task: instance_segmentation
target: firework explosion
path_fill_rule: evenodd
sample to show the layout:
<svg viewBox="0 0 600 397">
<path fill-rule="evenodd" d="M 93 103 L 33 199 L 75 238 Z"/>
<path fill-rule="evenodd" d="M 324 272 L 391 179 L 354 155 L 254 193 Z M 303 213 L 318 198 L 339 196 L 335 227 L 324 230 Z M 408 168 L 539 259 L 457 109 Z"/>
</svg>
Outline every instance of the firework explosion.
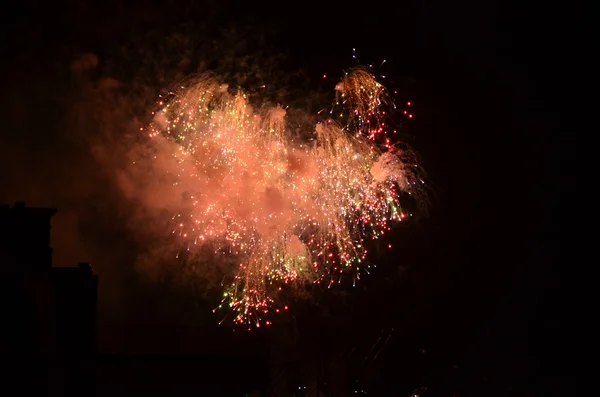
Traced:
<svg viewBox="0 0 600 397">
<path fill-rule="evenodd" d="M 259 113 L 251 106 L 246 94 L 240 91 L 234 92 L 211 76 L 205 75 L 188 82 L 163 102 L 146 132 L 155 141 L 170 142 L 168 155 L 176 164 L 173 182 L 186 192 L 188 205 L 174 216 L 174 232 L 181 237 L 188 251 L 208 246 L 216 252 L 235 259 L 237 268 L 230 285 L 226 287 L 220 307 L 230 307 L 235 314 L 234 322 L 249 325 L 270 324 L 270 314 L 288 308 L 279 306 L 277 297 L 283 289 L 308 283 L 319 283 L 331 286 L 347 275 L 355 280 L 367 269 L 365 240 L 377 238 L 390 230 L 390 222 L 402 220 L 406 216 L 400 209 L 399 195 L 403 192 L 419 196 L 422 182 L 413 153 L 393 146 L 386 137 L 385 108 L 387 96 L 384 88 L 367 69 L 358 68 L 348 73 L 336 87 L 337 97 L 332 113 L 337 112 L 339 122 L 331 120 L 316 125 L 313 140 L 302 142 L 286 128 L 285 110 L 278 106 Z"/>
</svg>

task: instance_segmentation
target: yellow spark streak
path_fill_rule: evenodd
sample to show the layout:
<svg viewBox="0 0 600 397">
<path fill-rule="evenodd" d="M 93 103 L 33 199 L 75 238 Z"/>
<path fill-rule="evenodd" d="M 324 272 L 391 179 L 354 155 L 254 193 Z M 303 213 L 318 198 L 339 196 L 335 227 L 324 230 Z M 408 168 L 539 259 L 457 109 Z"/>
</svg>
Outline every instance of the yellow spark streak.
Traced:
<svg viewBox="0 0 600 397">
<path fill-rule="evenodd" d="M 183 238 L 195 246 L 210 244 L 216 252 L 226 251 L 235 257 L 240 265 L 232 283 L 225 291 L 222 304 L 235 312 L 235 322 L 247 325 L 271 324 L 267 319 L 272 312 L 279 312 L 277 297 L 281 287 L 313 283 L 331 284 L 338 281 L 344 272 L 358 278 L 366 259 L 365 239 L 377 238 L 389 230 L 389 223 L 402 219 L 399 209 L 399 191 L 418 195 L 421 191 L 418 169 L 412 152 L 393 150 L 382 152 L 370 140 L 385 129 L 383 105 L 387 102 L 385 90 L 369 71 L 359 68 L 348 73 L 337 86 L 337 101 L 346 109 L 350 122 L 343 127 L 332 121 L 316 125 L 314 142 L 297 146 L 285 123 L 285 110 L 278 106 L 260 114 L 252 108 L 243 92 L 232 92 L 213 77 L 206 75 L 189 82 L 159 111 L 146 132 L 161 150 L 169 151 L 174 162 L 164 165 L 176 179 L 176 185 L 192 197 L 191 204 L 182 207 L 176 228 Z"/>
</svg>

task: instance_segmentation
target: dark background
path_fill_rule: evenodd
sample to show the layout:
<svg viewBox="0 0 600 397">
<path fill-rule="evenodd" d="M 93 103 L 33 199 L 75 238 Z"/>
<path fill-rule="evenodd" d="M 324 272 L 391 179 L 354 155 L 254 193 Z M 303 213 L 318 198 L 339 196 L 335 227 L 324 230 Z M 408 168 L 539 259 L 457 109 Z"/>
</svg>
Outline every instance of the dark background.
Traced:
<svg viewBox="0 0 600 397">
<path fill-rule="evenodd" d="M 263 80 L 281 85 L 283 91 L 267 93 L 288 102 L 317 107 L 323 94 L 331 91 L 342 71 L 354 65 L 353 47 L 362 64 L 385 65 L 378 70 L 399 93 L 399 103 L 410 99 L 415 117 L 404 122 L 410 142 L 422 156 L 433 189 L 430 216 L 408 228 L 398 229 L 392 238 L 395 249 L 378 258 L 384 265 L 353 295 L 351 309 L 326 295 L 313 309 L 298 310 L 296 322 L 307 343 L 330 345 L 332 340 L 369 345 L 383 327 L 396 330 L 383 359 L 386 373 L 402 372 L 414 385 L 489 380 L 498 391 L 510 389 L 523 395 L 548 395 L 572 389 L 575 376 L 565 363 L 565 294 L 560 275 L 561 256 L 566 250 L 565 226 L 576 185 L 567 160 L 574 155 L 575 132 L 565 133 L 561 106 L 565 81 L 564 57 L 554 55 L 568 41 L 566 24 L 554 24 L 554 11 L 532 5 L 514 9 L 455 2 L 439 5 L 365 3 L 332 5 L 303 3 L 176 2 L 12 2 L 3 17 L 3 115 L 0 201 L 59 207 L 53 232 L 56 264 L 89 259 L 100 279 L 99 312 L 100 348 L 109 351 L 139 350 L 139 333 L 169 334 L 164 329 L 190 326 L 189 314 L 203 311 L 189 303 L 192 292 L 175 284 L 148 282 L 133 264 L 139 242 L 118 224 L 126 217 L 117 210 L 118 193 L 91 154 L 96 145 L 84 131 L 71 132 L 66 115 L 77 102 L 78 85 L 68 67 L 84 53 L 96 53 L 98 64 L 86 79 L 114 78 L 126 87 L 147 90 L 138 95 L 151 104 L 158 93 L 206 60 L 208 67 L 236 76 L 239 58 L 261 66 Z M 169 351 L 173 344 L 158 337 L 150 337 L 143 349 Z M 175 33 L 188 38 L 192 52 L 184 54 L 169 39 Z M 131 58 L 122 54 L 133 48 L 147 51 Z M 198 317 L 198 322 L 214 322 L 214 317 Z"/>
</svg>

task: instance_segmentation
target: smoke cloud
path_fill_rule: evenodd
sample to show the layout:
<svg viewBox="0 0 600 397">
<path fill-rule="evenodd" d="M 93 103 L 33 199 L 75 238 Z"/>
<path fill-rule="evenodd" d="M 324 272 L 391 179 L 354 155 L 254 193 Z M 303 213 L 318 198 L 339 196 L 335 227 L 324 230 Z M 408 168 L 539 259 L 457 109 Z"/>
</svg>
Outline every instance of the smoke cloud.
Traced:
<svg viewBox="0 0 600 397">
<path fill-rule="evenodd" d="M 185 199 L 184 191 L 173 187 L 168 177 L 148 178 L 150 167 L 164 168 L 169 157 L 150 159 L 140 129 L 149 123 L 159 95 L 165 95 L 186 76 L 212 69 L 231 85 L 245 84 L 251 96 L 255 93 L 276 103 L 285 100 L 285 91 L 269 87 L 285 87 L 289 79 L 303 79 L 302 73 L 283 73 L 279 67 L 281 54 L 273 53 L 257 52 L 255 46 L 261 46 L 261 36 L 238 28 L 204 35 L 175 25 L 168 34 L 158 35 L 150 42 L 144 34 L 131 35 L 99 54 L 84 51 L 78 55 L 55 46 L 47 49 L 57 51 L 53 54 L 42 53 L 37 61 L 29 51 L 8 67 L 12 70 L 2 76 L 3 86 L 11 95 L 2 97 L 3 131 L 0 158 L 0 202 L 24 201 L 29 206 L 57 207 L 58 211 L 52 222 L 53 266 L 72 266 L 81 261 L 89 261 L 100 278 L 99 291 L 100 326 L 128 321 L 132 313 L 141 318 L 150 305 L 163 313 L 153 314 L 184 323 L 203 320 L 190 320 L 190 306 L 162 305 L 156 302 L 171 300 L 187 292 L 169 287 L 174 282 L 192 292 L 199 303 L 210 287 L 219 285 L 228 268 L 221 260 L 220 268 L 200 269 L 181 260 L 181 267 L 172 273 L 176 245 L 164 240 L 164 235 L 171 225 L 167 214 Z M 277 206 L 277 193 L 265 198 Z M 211 252 L 197 253 L 210 258 Z M 211 312 L 203 306 L 201 313 Z M 250 43 L 245 37 L 254 37 Z"/>
<path fill-rule="evenodd" d="M 89 261 L 100 278 L 100 323 L 128 322 L 132 312 L 140 319 L 153 307 L 158 313 L 146 314 L 184 323 L 203 320 L 207 306 L 191 315 L 189 305 L 167 303 L 192 297 L 201 306 L 207 293 L 220 285 L 236 264 L 223 259 L 213 260 L 214 250 L 206 249 L 194 253 L 215 266 L 198 266 L 188 259 L 177 236 L 164 236 L 174 226 L 170 215 L 189 201 L 190 186 L 174 183 L 173 175 L 156 171 L 177 168 L 173 158 L 165 154 L 174 152 L 176 143 L 165 140 L 148 145 L 147 137 L 140 131 L 151 123 L 165 123 L 154 114 L 160 94 L 164 99 L 188 77 L 211 69 L 218 74 L 224 91 L 245 87 L 250 104 L 259 112 L 268 111 L 267 119 L 276 124 L 287 118 L 289 128 L 313 133 L 316 120 L 298 109 L 305 109 L 311 114 L 331 103 L 331 96 L 309 91 L 290 91 L 287 87 L 306 87 L 308 81 L 303 73 L 281 67 L 285 55 L 269 51 L 261 34 L 238 28 L 207 32 L 209 28 L 201 26 L 193 33 L 188 26 L 170 26 L 169 31 L 122 35 L 96 53 L 82 45 L 81 51 L 59 49 L 51 56 L 52 62 L 40 59 L 18 73 L 3 75 L 11 97 L 3 97 L 4 125 L 0 174 L 3 186 L 0 202 L 26 201 L 27 205 L 57 207 L 59 211 L 53 220 L 52 242 L 55 266 L 71 266 L 80 261 Z M 262 234 L 274 233 L 293 215 L 285 212 L 287 193 L 270 186 L 257 199 L 269 211 L 282 213 L 272 224 L 258 225 Z M 302 150 L 290 150 L 282 166 L 297 176 L 314 175 L 318 169 L 316 163 Z M 403 171 L 390 161 L 373 172 L 381 179 Z M 297 237 L 288 242 L 290 254 L 301 256 L 306 248 Z M 254 178 L 247 174 L 238 195 L 251 197 Z M 239 205 L 239 217 L 249 217 L 252 212 L 248 206 Z M 310 178 L 297 178 L 298 186 L 309 183 Z M 276 104 L 291 105 L 285 111 Z"/>
</svg>

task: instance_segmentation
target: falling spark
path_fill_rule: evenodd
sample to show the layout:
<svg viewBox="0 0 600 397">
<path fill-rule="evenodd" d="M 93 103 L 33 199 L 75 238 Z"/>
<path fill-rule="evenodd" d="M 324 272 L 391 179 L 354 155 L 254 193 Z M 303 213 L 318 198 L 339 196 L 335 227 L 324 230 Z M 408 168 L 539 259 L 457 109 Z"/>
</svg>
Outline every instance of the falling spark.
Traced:
<svg viewBox="0 0 600 397">
<path fill-rule="evenodd" d="M 341 121 L 329 120 L 315 126 L 314 139 L 300 144 L 286 126 L 286 110 L 279 106 L 259 113 L 251 106 L 245 92 L 232 90 L 209 75 L 190 80 L 168 100 L 161 99 L 152 123 L 144 131 L 174 166 L 172 174 L 175 185 L 186 191 L 188 199 L 174 218 L 174 231 L 191 250 L 209 246 L 217 253 L 226 253 L 236 261 L 237 268 L 224 292 L 220 308 L 230 308 L 234 314 L 234 322 L 250 326 L 271 325 L 270 315 L 282 312 L 278 298 L 281 290 L 312 283 L 330 286 L 346 275 L 355 281 L 363 271 L 368 273 L 366 242 L 377 239 L 390 229 L 390 223 L 405 219 L 400 207 L 400 194 L 406 192 L 418 198 L 422 193 L 422 178 L 413 152 L 393 144 L 386 138 L 380 146 L 373 141 L 385 137 L 387 131 L 385 107 L 388 103 L 386 91 L 367 68 L 357 68 L 347 72 L 337 86 L 335 108 L 342 114 Z"/>
</svg>

